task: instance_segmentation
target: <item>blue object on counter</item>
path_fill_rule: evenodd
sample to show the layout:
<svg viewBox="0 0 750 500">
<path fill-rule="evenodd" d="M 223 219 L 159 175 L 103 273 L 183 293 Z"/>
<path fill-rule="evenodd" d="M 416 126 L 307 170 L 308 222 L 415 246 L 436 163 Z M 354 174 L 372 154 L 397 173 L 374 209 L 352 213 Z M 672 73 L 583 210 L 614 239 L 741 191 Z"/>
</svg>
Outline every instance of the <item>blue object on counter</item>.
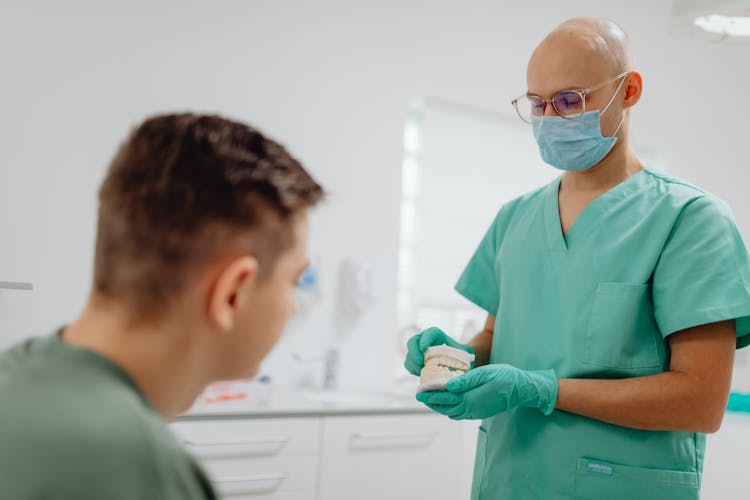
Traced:
<svg viewBox="0 0 750 500">
<path fill-rule="evenodd" d="M 730 395 L 727 407 L 727 411 L 737 412 L 750 413 L 750 394 L 745 394 L 733 392 Z"/>
</svg>

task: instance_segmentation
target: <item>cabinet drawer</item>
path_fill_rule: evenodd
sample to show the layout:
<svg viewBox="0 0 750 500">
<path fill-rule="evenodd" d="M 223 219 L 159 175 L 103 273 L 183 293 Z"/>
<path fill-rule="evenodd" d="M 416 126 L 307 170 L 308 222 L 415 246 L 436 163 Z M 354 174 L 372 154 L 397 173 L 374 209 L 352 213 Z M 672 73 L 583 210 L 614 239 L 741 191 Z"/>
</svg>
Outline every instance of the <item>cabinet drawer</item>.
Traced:
<svg viewBox="0 0 750 500">
<path fill-rule="evenodd" d="M 327 500 L 341 500 L 355 498 L 359 500 L 381 500 L 385 498 L 430 498 L 434 500 L 454 500 L 460 496 L 458 490 L 461 473 L 460 461 L 464 460 L 460 446 L 462 427 L 444 416 L 403 416 L 343 418 L 327 418 L 324 422 L 324 444 L 322 465 L 320 497 Z"/>
<path fill-rule="evenodd" d="M 250 458 L 254 457 L 263 458 L 303 453 L 316 453 L 319 449 L 321 424 L 320 419 L 257 420 L 230 420 L 180 421 L 170 424 L 171 429 L 193 454 L 203 461 Z"/>
<path fill-rule="evenodd" d="M 433 451 L 455 443 L 457 425 L 445 417 L 428 415 L 418 416 L 395 416 L 326 418 L 324 425 L 324 455 L 329 456 L 345 456 L 370 452 L 386 452 L 391 451 L 420 453 Z"/>
<path fill-rule="evenodd" d="M 203 462 L 206 470 L 216 489 L 224 496 L 229 496 L 233 498 L 250 496 L 254 497 L 304 491 L 316 491 L 318 484 L 319 456 L 313 455 L 295 455 L 284 457 L 262 458 Z"/>
</svg>

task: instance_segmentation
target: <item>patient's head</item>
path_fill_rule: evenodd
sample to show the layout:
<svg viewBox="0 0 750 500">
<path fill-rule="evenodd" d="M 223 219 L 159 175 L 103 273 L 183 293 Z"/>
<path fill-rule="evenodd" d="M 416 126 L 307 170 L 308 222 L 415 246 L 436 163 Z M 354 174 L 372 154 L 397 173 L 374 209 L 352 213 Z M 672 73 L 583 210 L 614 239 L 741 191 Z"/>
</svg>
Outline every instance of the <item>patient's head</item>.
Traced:
<svg viewBox="0 0 750 500">
<path fill-rule="evenodd" d="M 224 377 L 251 376 L 280 335 L 294 309 L 293 294 L 296 282 L 307 264 L 307 209 L 322 199 L 323 189 L 283 147 L 250 126 L 215 116 L 180 114 L 152 117 L 132 131 L 113 160 L 99 192 L 99 213 L 92 304 L 122 310 L 131 321 L 155 324 L 189 318 L 190 325 L 184 341 L 198 342 L 220 361 Z"/>
</svg>

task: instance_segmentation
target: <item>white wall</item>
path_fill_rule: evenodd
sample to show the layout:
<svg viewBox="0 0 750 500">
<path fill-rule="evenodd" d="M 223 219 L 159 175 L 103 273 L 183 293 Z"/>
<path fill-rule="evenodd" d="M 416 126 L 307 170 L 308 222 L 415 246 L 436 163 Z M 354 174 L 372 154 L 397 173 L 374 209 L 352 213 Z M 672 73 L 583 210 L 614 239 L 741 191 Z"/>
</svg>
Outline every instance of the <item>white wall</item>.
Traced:
<svg viewBox="0 0 750 500">
<path fill-rule="evenodd" d="M 666 0 L 536 2 L 435 0 L 321 1 L 94 1 L 1 1 L 0 10 L 0 279 L 34 280 L 37 289 L 26 303 L 8 291 L 0 295 L 0 343 L 45 331 L 73 317 L 85 299 L 91 274 L 95 190 L 115 146 L 138 120 L 155 111 L 180 110 L 217 111 L 254 123 L 289 146 L 332 193 L 329 203 L 315 214 L 312 253 L 321 256 L 324 297 L 318 310 L 296 323 L 266 367 L 281 379 L 297 377 L 296 370 L 287 371 L 290 351 L 323 348 L 333 343 L 345 349 L 342 386 L 377 387 L 388 375 L 394 343 L 402 130 L 411 97 L 430 95 L 510 112 L 510 99 L 525 90 L 525 65 L 529 54 L 544 33 L 570 14 L 603 14 L 617 19 L 632 35 L 639 69 L 644 73 L 645 95 L 633 118 L 634 140 L 657 147 L 671 170 L 706 187 L 731 202 L 744 235 L 750 235 L 750 204 L 745 197 L 747 117 L 750 105 L 744 94 L 750 75 L 750 46 L 717 45 L 689 39 L 672 39 L 667 32 L 669 4 Z M 335 272 L 340 259 L 352 256 L 372 263 L 380 302 L 356 322 L 342 321 L 335 312 Z"/>
</svg>

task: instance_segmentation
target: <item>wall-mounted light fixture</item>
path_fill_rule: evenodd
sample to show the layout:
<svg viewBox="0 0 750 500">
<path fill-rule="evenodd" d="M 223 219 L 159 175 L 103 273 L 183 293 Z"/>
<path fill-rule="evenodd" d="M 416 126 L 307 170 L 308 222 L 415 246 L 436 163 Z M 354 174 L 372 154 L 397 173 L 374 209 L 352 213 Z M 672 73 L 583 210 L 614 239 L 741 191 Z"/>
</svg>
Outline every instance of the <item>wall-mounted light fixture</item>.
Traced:
<svg viewBox="0 0 750 500">
<path fill-rule="evenodd" d="M 708 40 L 727 42 L 741 42 L 750 43 L 750 0 L 676 0 L 673 4 L 671 20 L 671 29 L 674 34 L 685 36 L 695 36 Z"/>
</svg>

